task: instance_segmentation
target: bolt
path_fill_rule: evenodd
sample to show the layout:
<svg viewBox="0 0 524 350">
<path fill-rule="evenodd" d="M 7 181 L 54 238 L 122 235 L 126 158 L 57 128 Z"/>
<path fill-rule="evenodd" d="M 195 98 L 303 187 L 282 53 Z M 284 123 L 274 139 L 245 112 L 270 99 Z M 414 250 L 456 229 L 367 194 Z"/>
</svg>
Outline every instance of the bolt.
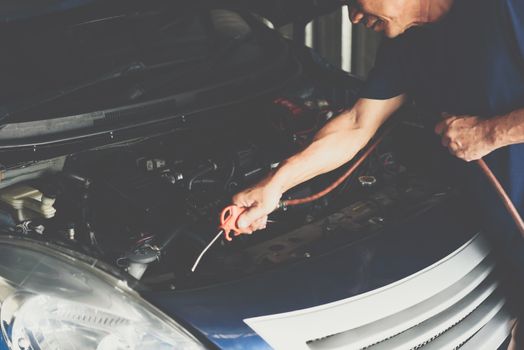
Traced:
<svg viewBox="0 0 524 350">
<path fill-rule="evenodd" d="M 333 231 L 335 228 L 335 226 L 331 225 L 326 225 L 325 230 L 329 232 L 329 231 Z"/>
<path fill-rule="evenodd" d="M 385 219 L 382 217 L 373 217 L 369 219 L 368 222 L 372 224 L 378 224 L 383 223 Z"/>
<path fill-rule="evenodd" d="M 74 240 L 75 238 L 75 228 L 72 226 L 67 229 L 67 234 L 70 240 Z"/>
<path fill-rule="evenodd" d="M 166 161 L 162 159 L 155 159 L 155 167 L 157 168 L 161 168 L 165 167 L 166 163 Z"/>
<path fill-rule="evenodd" d="M 171 184 L 173 185 L 176 184 L 177 180 L 176 180 L 175 176 L 174 176 L 170 174 L 162 174 L 161 177 L 165 179 Z"/>
<path fill-rule="evenodd" d="M 304 105 L 309 108 L 314 108 L 315 106 L 315 105 L 314 101 L 308 100 L 304 102 Z"/>
<path fill-rule="evenodd" d="M 23 337 L 18 339 L 18 347 L 22 350 L 30 349 L 31 345 L 29 340 L 27 338 Z"/>
<path fill-rule="evenodd" d="M 364 187 L 369 187 L 374 185 L 375 183 L 376 185 L 377 179 L 373 176 L 360 176 L 358 179 L 361 186 Z"/>
<path fill-rule="evenodd" d="M 42 225 L 37 225 L 39 226 L 35 226 L 33 229 L 36 233 L 42 235 L 44 233 L 45 227 Z"/>
<path fill-rule="evenodd" d="M 147 160 L 146 163 L 146 169 L 147 171 L 151 171 L 155 169 L 154 168 L 153 160 Z"/>
<path fill-rule="evenodd" d="M 309 252 L 305 252 L 307 253 L 304 253 L 304 257 L 307 258 L 311 258 L 311 254 Z"/>
</svg>

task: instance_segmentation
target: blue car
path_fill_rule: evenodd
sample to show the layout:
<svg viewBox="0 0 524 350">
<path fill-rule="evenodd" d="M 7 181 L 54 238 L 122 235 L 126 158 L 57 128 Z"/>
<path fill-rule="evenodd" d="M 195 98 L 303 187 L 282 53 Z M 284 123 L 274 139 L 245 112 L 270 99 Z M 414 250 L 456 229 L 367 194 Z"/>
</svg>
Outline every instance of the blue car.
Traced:
<svg viewBox="0 0 524 350">
<path fill-rule="evenodd" d="M 497 349 L 506 346 L 514 323 L 514 305 L 506 284 L 511 277 L 501 265 L 468 200 L 452 173 L 450 160 L 415 105 L 398 112 L 384 141 L 355 173 L 330 194 L 314 202 L 275 211 L 266 230 L 215 242 L 193 273 L 191 269 L 197 257 L 218 232 L 219 214 L 235 193 L 259 181 L 292 154 L 305 147 L 325 123 L 357 100 L 361 79 L 334 68 L 309 49 L 287 40 L 263 23 L 262 16 L 280 24 L 312 17 L 329 10 L 334 4 L 311 1 L 249 1 L 35 0 L 0 2 L 2 54 L 0 60 L 0 289 L 1 350 L 264 349 L 305 350 L 362 349 Z M 303 198 L 325 188 L 346 171 L 347 165 L 286 192 L 285 199 Z"/>
</svg>

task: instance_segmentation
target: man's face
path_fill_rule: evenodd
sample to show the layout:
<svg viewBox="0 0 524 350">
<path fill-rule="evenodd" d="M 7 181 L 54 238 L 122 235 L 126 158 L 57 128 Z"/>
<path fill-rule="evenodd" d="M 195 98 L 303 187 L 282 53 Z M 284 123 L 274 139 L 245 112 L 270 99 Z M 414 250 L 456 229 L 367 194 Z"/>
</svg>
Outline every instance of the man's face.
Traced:
<svg viewBox="0 0 524 350">
<path fill-rule="evenodd" d="M 422 8 L 424 1 L 418 0 L 350 0 L 349 5 L 351 22 L 356 23 L 363 22 L 368 28 L 372 28 L 378 32 L 384 32 L 386 36 L 393 38 L 403 33 L 411 27 L 420 25 L 425 22 L 424 17 L 425 9 Z"/>
</svg>

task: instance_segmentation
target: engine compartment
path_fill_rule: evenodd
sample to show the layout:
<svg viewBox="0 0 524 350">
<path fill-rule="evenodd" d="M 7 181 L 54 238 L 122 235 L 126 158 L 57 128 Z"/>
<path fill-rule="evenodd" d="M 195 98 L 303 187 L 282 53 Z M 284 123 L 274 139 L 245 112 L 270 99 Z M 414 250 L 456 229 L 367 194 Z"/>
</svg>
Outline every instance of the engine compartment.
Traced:
<svg viewBox="0 0 524 350">
<path fill-rule="evenodd" d="M 194 274 L 190 269 L 199 253 L 217 233 L 218 215 L 235 193 L 257 182 L 286 158 L 306 146 L 319 128 L 355 100 L 355 78 L 344 77 L 338 86 L 331 80 L 324 87 L 302 81 L 278 96 L 242 104 L 229 109 L 214 112 L 201 123 L 190 124 L 185 128 L 124 142 L 110 143 L 52 160 L 20 164 L 4 170 L 4 180 L 0 189 L 0 228 L 6 233 L 27 236 L 65 246 L 101 260 L 129 274 L 155 290 L 184 289 L 232 280 L 288 264 L 299 263 L 382 232 L 389 227 L 455 196 L 452 188 L 429 170 L 428 159 L 421 157 L 420 147 L 413 151 L 408 145 L 421 136 L 419 128 L 410 123 L 400 124 L 355 174 L 332 193 L 313 203 L 273 213 L 268 228 L 252 235 L 238 237 L 231 243 L 222 240 L 210 250 Z M 344 167 L 310 181 L 285 193 L 284 198 L 300 198 L 322 190 L 345 171 Z"/>
</svg>

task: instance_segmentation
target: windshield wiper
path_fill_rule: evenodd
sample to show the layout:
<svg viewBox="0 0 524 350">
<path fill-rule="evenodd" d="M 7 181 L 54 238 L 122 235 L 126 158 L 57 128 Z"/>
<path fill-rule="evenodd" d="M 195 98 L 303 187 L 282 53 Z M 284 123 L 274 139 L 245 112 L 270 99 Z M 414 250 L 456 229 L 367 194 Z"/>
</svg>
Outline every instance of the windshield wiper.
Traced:
<svg viewBox="0 0 524 350">
<path fill-rule="evenodd" d="M 147 67 L 142 61 L 135 61 L 121 66 L 107 73 L 105 73 L 93 79 L 85 81 L 77 85 L 70 86 L 62 89 L 56 90 L 44 95 L 40 95 L 34 98 L 25 101 L 16 105 L 10 106 L 2 106 L 0 112 L 0 121 L 6 120 L 14 115 L 22 113 L 47 103 L 57 100 L 80 90 L 100 84 L 100 83 L 127 76 L 129 74 L 145 70 Z"/>
</svg>

